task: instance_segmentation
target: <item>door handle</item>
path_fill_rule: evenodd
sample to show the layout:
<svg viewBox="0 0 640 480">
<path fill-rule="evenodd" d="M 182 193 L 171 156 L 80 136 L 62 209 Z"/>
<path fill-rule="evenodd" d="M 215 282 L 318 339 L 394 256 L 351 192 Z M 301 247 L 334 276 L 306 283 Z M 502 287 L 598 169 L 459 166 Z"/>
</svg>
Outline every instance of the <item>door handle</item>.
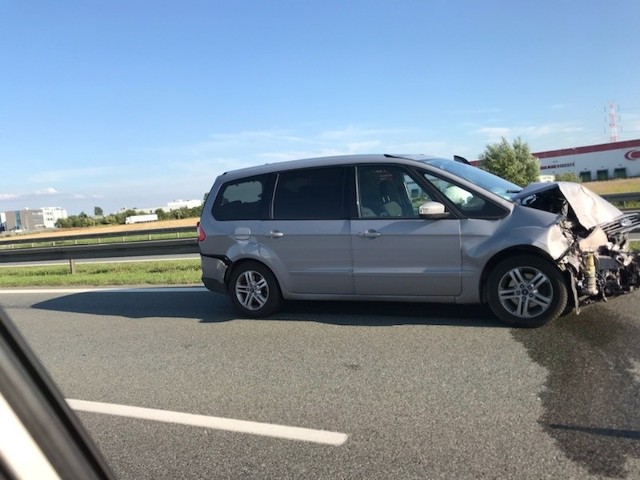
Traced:
<svg viewBox="0 0 640 480">
<path fill-rule="evenodd" d="M 274 238 L 279 238 L 284 236 L 284 233 L 277 230 L 273 230 L 265 234 L 266 237 Z"/>
<path fill-rule="evenodd" d="M 365 231 L 358 233 L 358 236 L 365 238 L 368 238 L 373 239 L 381 236 L 383 234 L 373 229 L 369 229 Z"/>
</svg>

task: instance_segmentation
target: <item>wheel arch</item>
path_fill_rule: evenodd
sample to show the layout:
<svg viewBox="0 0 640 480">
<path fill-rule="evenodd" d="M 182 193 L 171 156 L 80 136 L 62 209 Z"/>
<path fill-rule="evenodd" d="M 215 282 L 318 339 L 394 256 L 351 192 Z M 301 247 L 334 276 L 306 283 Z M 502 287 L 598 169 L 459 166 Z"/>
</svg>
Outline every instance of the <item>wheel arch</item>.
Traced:
<svg viewBox="0 0 640 480">
<path fill-rule="evenodd" d="M 561 274 L 566 284 L 567 288 L 571 291 L 570 278 L 570 274 L 564 269 L 559 268 L 557 264 L 549 254 L 543 250 L 530 245 L 520 245 L 508 248 L 497 253 L 489 259 L 485 265 L 481 274 L 479 286 L 480 290 L 480 298 L 483 304 L 488 302 L 488 291 L 487 286 L 489 275 L 493 268 L 506 258 L 516 255 L 522 254 L 533 255 L 541 258 L 547 261 L 556 267 Z"/>
<path fill-rule="evenodd" d="M 232 302 L 239 311 L 244 315 L 251 318 L 260 318 L 267 317 L 281 308 L 283 299 L 279 281 L 269 266 L 263 262 L 252 258 L 245 258 L 234 263 L 229 272 L 229 276 L 226 282 L 227 290 Z"/>
<path fill-rule="evenodd" d="M 274 269 L 260 258 L 252 257 L 243 257 L 235 260 L 231 262 L 225 273 L 224 283 L 227 290 L 229 286 L 229 281 L 234 271 L 240 266 L 247 263 L 256 263 L 260 264 L 269 270 L 273 275 L 277 282 L 281 292 L 283 291 L 283 283 Z"/>
</svg>

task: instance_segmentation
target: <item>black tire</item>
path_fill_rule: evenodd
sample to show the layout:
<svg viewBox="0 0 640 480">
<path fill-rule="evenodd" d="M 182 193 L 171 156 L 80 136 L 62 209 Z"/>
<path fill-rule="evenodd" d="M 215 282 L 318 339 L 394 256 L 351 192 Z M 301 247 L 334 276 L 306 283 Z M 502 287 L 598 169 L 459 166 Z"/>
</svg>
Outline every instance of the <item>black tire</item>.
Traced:
<svg viewBox="0 0 640 480">
<path fill-rule="evenodd" d="M 228 285 L 228 290 L 233 304 L 243 315 L 254 318 L 266 317 L 280 308 L 282 301 L 281 291 L 274 275 L 266 266 L 258 262 L 251 261 L 240 264 L 231 273 Z"/>
<path fill-rule="evenodd" d="M 502 260 L 490 273 L 487 284 L 489 305 L 494 314 L 503 322 L 512 326 L 521 327 L 539 327 L 559 317 L 564 311 L 568 301 L 568 295 L 567 286 L 559 269 L 545 259 L 532 255 L 521 254 Z"/>
</svg>

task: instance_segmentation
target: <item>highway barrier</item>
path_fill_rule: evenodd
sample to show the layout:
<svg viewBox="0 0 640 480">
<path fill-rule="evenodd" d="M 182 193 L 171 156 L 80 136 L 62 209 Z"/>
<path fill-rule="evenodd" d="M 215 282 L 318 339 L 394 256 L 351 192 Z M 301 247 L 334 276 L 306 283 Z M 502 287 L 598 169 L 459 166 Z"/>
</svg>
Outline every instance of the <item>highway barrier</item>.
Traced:
<svg viewBox="0 0 640 480">
<path fill-rule="evenodd" d="M 193 233 L 195 229 L 191 226 L 182 228 L 162 229 L 83 235 L 48 237 L 35 237 L 27 239 L 18 238 L 0 242 L 0 263 L 33 262 L 65 260 L 70 260 L 70 270 L 74 271 L 74 260 L 122 257 L 189 254 L 198 253 L 197 239 Z M 156 236 L 166 236 L 168 235 L 176 238 L 152 239 Z"/>
</svg>

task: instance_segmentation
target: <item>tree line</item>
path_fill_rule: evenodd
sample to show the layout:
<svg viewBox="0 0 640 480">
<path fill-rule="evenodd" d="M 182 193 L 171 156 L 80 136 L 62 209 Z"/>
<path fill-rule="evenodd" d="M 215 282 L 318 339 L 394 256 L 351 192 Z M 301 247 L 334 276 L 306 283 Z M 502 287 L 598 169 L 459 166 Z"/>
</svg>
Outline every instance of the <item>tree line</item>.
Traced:
<svg viewBox="0 0 640 480">
<path fill-rule="evenodd" d="M 70 228 L 89 227 L 101 225 L 112 225 L 125 224 L 127 217 L 142 214 L 134 209 L 130 209 L 113 214 L 104 215 L 102 207 L 95 207 L 93 217 L 83 212 L 77 215 L 71 215 L 66 218 L 57 220 L 56 227 L 61 228 Z M 155 210 L 159 220 L 165 220 L 200 217 L 202 206 L 190 208 L 183 207 L 169 211 L 160 208 Z"/>
</svg>

